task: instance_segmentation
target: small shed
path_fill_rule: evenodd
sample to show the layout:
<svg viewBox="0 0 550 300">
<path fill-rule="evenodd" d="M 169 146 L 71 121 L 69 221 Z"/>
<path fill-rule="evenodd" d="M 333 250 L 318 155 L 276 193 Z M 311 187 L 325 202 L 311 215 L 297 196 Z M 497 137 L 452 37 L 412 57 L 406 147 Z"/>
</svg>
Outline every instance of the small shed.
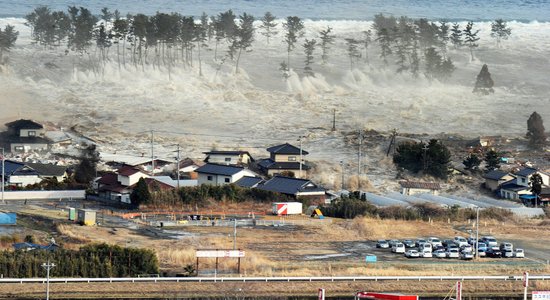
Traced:
<svg viewBox="0 0 550 300">
<path fill-rule="evenodd" d="M 76 209 L 71 207 L 69 209 L 69 220 L 71 221 L 75 221 L 76 219 Z"/>
<path fill-rule="evenodd" d="M 96 224 L 96 211 L 88 209 L 79 209 L 78 212 L 78 216 L 77 220 L 81 225 L 92 226 Z"/>
</svg>

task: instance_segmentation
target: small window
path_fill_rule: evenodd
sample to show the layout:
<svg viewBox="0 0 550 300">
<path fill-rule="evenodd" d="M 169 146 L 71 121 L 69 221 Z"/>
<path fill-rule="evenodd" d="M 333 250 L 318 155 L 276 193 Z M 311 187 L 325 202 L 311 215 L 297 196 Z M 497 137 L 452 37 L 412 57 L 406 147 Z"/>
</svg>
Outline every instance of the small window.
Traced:
<svg viewBox="0 0 550 300">
<path fill-rule="evenodd" d="M 29 131 L 28 134 L 28 136 L 36 136 L 36 131 Z"/>
<path fill-rule="evenodd" d="M 230 178 L 225 178 L 225 183 L 230 183 Z"/>
<path fill-rule="evenodd" d="M 231 158 L 230 157 L 226 157 L 225 160 L 225 162 L 231 162 Z"/>
<path fill-rule="evenodd" d="M 214 180 L 213 179 L 213 177 L 211 176 L 207 176 L 207 180 L 210 181 Z"/>
<path fill-rule="evenodd" d="M 14 150 L 15 149 L 17 151 L 23 151 L 24 149 L 24 147 L 22 146 L 15 146 Z"/>
<path fill-rule="evenodd" d="M 296 161 L 296 156 L 289 156 L 288 159 L 288 161 Z"/>
<path fill-rule="evenodd" d="M 526 181 L 526 179 L 522 177 L 521 179 L 522 183 L 525 183 Z"/>
</svg>

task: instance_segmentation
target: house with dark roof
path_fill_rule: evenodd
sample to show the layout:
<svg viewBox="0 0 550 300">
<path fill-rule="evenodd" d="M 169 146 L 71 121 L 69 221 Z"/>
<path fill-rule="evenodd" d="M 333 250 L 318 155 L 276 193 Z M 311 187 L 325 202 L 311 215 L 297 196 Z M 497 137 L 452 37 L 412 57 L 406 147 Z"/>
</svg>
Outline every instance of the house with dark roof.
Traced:
<svg viewBox="0 0 550 300">
<path fill-rule="evenodd" d="M 258 186 L 260 184 L 264 182 L 265 181 L 261 178 L 259 177 L 255 177 L 245 176 L 235 182 L 236 185 L 241 187 L 244 188 L 254 188 Z"/>
<path fill-rule="evenodd" d="M 520 200 L 522 195 L 531 195 L 530 188 L 529 186 L 521 185 L 517 184 L 517 179 L 513 179 L 503 183 L 500 187 L 499 194 L 501 198 L 503 198 L 513 200 Z"/>
<path fill-rule="evenodd" d="M 220 164 L 207 163 L 203 166 L 197 169 L 196 171 L 198 174 L 198 185 L 206 184 L 213 185 L 222 185 L 234 183 L 240 179 L 245 176 L 255 177 L 257 174 L 243 167 L 239 166 L 224 165 Z"/>
<path fill-rule="evenodd" d="M 485 187 L 490 190 L 494 192 L 500 189 L 501 185 L 511 180 L 515 179 L 515 176 L 512 175 L 508 173 L 498 170 L 493 170 L 488 172 L 484 175 L 485 181 Z"/>
<path fill-rule="evenodd" d="M 550 205 L 550 187 L 544 187 L 543 189 L 542 187 L 541 193 L 539 196 L 541 203 L 546 206 Z"/>
<path fill-rule="evenodd" d="M 260 184 L 258 184 L 256 188 L 263 190 L 281 193 L 287 195 L 297 198 L 308 198 L 320 203 L 324 203 L 326 199 L 326 189 L 314 183 L 309 179 L 305 179 L 281 176 L 277 175 L 266 181 Z"/>
<path fill-rule="evenodd" d="M 35 184 L 41 182 L 42 180 L 39 173 L 25 164 L 25 163 L 14 161 L 9 160 L 5 160 L 4 163 L 5 184 L 11 186 L 24 187 L 28 185 Z"/>
<path fill-rule="evenodd" d="M 270 158 L 263 159 L 258 162 L 258 168 L 265 174 L 269 176 L 280 175 L 294 175 L 295 177 L 302 178 L 307 177 L 307 171 L 311 168 L 304 163 L 305 156 L 309 154 L 308 152 L 300 148 L 287 143 L 275 146 L 266 149 L 270 154 Z"/>
<path fill-rule="evenodd" d="M 43 179 L 47 178 L 51 179 L 55 178 L 58 182 L 62 182 L 68 177 L 67 172 L 67 166 L 62 166 L 50 164 L 32 163 L 26 163 L 26 165 L 35 170 L 39 175 Z"/>
<path fill-rule="evenodd" d="M 206 156 L 204 160 L 205 163 L 211 163 L 231 165 L 248 166 L 254 160 L 248 151 L 239 151 L 241 150 L 233 151 L 227 151 L 211 150 L 213 151 L 203 152 Z"/>
<path fill-rule="evenodd" d="M 198 178 L 198 174 L 196 172 L 197 169 L 204 165 L 204 163 L 200 161 L 196 161 L 190 158 L 185 158 L 179 162 L 178 172 L 180 177 L 180 179 L 192 179 L 196 180 Z"/>
<path fill-rule="evenodd" d="M 428 182 L 410 181 L 400 181 L 399 183 L 401 186 L 401 194 L 405 195 L 409 195 L 429 193 L 435 195 L 437 195 L 441 189 L 440 183 L 434 182 Z"/>
<path fill-rule="evenodd" d="M 25 152 L 35 150 L 44 150 L 48 149 L 50 142 L 48 139 L 44 138 L 45 129 L 42 125 L 31 120 L 21 119 L 13 122 L 6 123 L 7 131 L 2 133 L 0 136 L 3 145 L 12 152 Z"/>
<path fill-rule="evenodd" d="M 516 184 L 524 186 L 529 186 L 530 178 L 531 180 L 532 175 L 537 174 L 538 174 L 542 177 L 543 185 L 548 186 L 550 185 L 550 178 L 549 174 L 540 171 L 535 168 L 527 167 L 522 169 L 515 173 L 517 180 Z"/>
</svg>

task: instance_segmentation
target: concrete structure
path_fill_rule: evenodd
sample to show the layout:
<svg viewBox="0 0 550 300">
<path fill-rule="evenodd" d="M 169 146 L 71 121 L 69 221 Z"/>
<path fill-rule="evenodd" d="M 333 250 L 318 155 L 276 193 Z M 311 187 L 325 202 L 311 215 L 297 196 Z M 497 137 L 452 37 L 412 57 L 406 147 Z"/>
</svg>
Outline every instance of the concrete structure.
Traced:
<svg viewBox="0 0 550 300">
<path fill-rule="evenodd" d="M 204 154 L 208 156 L 205 158 L 204 162 L 208 163 L 223 164 L 227 165 L 248 166 L 254 160 L 248 151 L 218 151 L 212 150 L 214 151 L 204 152 Z"/>
<path fill-rule="evenodd" d="M 485 187 L 493 192 L 499 189 L 500 189 L 501 185 L 516 178 L 513 175 L 503 172 L 499 170 L 488 171 L 484 176 L 485 180 Z"/>
<path fill-rule="evenodd" d="M 426 182 L 406 181 L 400 181 L 399 183 L 401 186 L 401 194 L 406 195 L 424 194 L 427 193 L 437 195 L 441 189 L 440 184 L 435 182 Z"/>
<path fill-rule="evenodd" d="M 83 225 L 90 226 L 92 226 L 96 224 L 96 211 L 87 209 L 78 209 L 77 218 L 78 222 Z"/>
<path fill-rule="evenodd" d="M 270 154 L 269 158 L 260 160 L 258 164 L 259 169 L 268 176 L 283 175 L 293 175 L 298 178 L 303 178 L 307 177 L 307 171 L 311 168 L 304 163 L 306 157 L 309 153 L 306 151 L 290 144 L 286 143 L 280 145 L 274 146 L 266 149 Z M 302 162 L 300 162 L 300 152 L 302 157 Z M 302 172 L 300 175 L 300 163 Z"/>
<path fill-rule="evenodd" d="M 206 184 L 215 185 L 222 185 L 234 183 L 243 177 L 247 176 L 252 177 L 256 177 L 257 174 L 243 167 L 226 165 L 212 164 L 208 163 L 196 170 L 198 174 L 198 185 Z"/>
<path fill-rule="evenodd" d="M 57 200 L 64 199 L 81 200 L 86 198 L 85 190 L 50 190 L 48 191 L 5 191 L 5 199 L 8 200 Z"/>
</svg>

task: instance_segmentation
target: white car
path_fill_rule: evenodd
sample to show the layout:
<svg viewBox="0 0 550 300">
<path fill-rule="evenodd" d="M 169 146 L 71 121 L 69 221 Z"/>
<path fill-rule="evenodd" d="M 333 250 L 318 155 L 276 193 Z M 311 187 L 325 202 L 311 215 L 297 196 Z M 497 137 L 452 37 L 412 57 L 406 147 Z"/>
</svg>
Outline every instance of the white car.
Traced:
<svg viewBox="0 0 550 300">
<path fill-rule="evenodd" d="M 498 249 L 498 244 L 496 239 L 494 237 L 490 236 L 486 236 L 482 238 L 482 241 L 486 244 L 488 248 L 497 247 Z"/>
<path fill-rule="evenodd" d="M 433 256 L 437 258 L 446 258 L 447 256 L 446 257 L 446 252 L 443 250 L 437 250 L 433 252 Z"/>
<path fill-rule="evenodd" d="M 432 257 L 432 252 L 429 250 L 425 250 L 421 252 L 420 251 L 420 256 L 424 258 L 432 258 L 433 256 Z"/>
<path fill-rule="evenodd" d="M 473 259 L 473 255 L 471 251 L 462 251 L 460 254 L 460 259 L 467 260 L 471 260 Z"/>
<path fill-rule="evenodd" d="M 468 244 L 468 245 L 461 246 L 460 249 L 461 251 L 465 251 L 472 252 L 473 250 L 472 246 Z"/>
<path fill-rule="evenodd" d="M 515 257 L 518 258 L 524 258 L 525 256 L 524 250 L 520 248 L 516 248 L 515 251 Z"/>
<path fill-rule="evenodd" d="M 460 255 L 458 250 L 454 249 L 451 249 L 446 252 L 446 257 L 449 258 L 459 258 Z"/>
<path fill-rule="evenodd" d="M 464 237 L 456 236 L 454 239 L 455 244 L 459 247 L 463 246 L 468 245 L 468 241 Z"/>
<path fill-rule="evenodd" d="M 405 257 L 410 258 L 418 258 L 420 257 L 420 253 L 416 250 L 411 250 L 413 249 L 406 251 L 404 255 Z"/>
<path fill-rule="evenodd" d="M 442 242 L 439 238 L 435 237 L 432 237 L 428 238 L 428 243 L 430 243 L 434 248 L 438 246 L 442 246 Z"/>
<path fill-rule="evenodd" d="M 405 253 L 406 249 L 404 244 L 399 242 L 394 245 L 391 250 L 394 253 Z"/>
</svg>

